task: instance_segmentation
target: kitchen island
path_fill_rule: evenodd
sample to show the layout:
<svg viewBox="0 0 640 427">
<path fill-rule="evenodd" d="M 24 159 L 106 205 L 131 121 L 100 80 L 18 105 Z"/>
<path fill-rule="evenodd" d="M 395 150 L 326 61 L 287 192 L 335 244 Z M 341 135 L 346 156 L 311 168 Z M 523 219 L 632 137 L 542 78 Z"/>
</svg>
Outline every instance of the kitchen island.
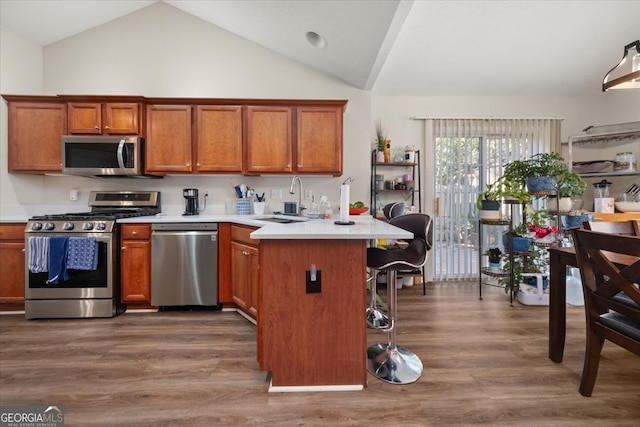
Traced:
<svg viewBox="0 0 640 427">
<path fill-rule="evenodd" d="M 129 227 L 139 224 L 168 223 L 218 223 L 230 230 L 239 225 L 251 227 L 250 238 L 260 242 L 257 266 L 243 267 L 258 270 L 251 280 L 257 283 L 257 322 L 258 362 L 261 370 L 271 372 L 271 391 L 348 390 L 361 390 L 366 384 L 366 249 L 371 238 L 409 239 L 413 234 L 368 216 L 350 216 L 353 225 L 336 225 L 333 220 L 309 220 L 305 218 L 290 217 L 291 223 L 275 223 L 268 220 L 278 216 L 228 215 L 198 215 L 190 216 L 159 214 L 158 215 L 123 219 L 118 222 Z M 228 257 L 220 257 L 221 268 L 230 270 L 234 268 Z M 224 247 L 232 242 L 221 238 L 219 254 L 225 251 Z M 229 275 L 219 279 L 220 287 L 228 286 Z M 312 272 L 315 267 L 315 281 Z"/>
<path fill-rule="evenodd" d="M 258 356 L 260 369 L 271 372 L 271 391 L 360 390 L 366 385 L 366 327 L 365 318 L 366 296 L 366 249 L 368 241 L 375 238 L 406 239 L 413 237 L 411 233 L 368 216 L 350 217 L 354 225 L 336 225 L 333 220 L 324 220 L 285 224 L 273 224 L 254 231 L 250 237 L 260 240 L 260 257 L 258 327 Z"/>
</svg>

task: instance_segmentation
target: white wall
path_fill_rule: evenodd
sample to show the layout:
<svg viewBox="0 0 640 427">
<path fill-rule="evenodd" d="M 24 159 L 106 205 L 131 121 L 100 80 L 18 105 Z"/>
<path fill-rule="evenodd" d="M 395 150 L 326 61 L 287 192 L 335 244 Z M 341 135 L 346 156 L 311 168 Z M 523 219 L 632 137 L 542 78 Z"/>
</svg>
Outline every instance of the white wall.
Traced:
<svg viewBox="0 0 640 427">
<path fill-rule="evenodd" d="M 373 96 L 372 101 L 372 116 L 374 121 L 380 119 L 385 125 L 392 147 L 403 147 L 409 144 L 421 149 L 424 159 L 427 179 L 424 188 L 427 193 L 424 202 L 426 213 L 433 213 L 433 194 L 428 175 L 432 167 L 432 147 L 424 147 L 424 120 L 414 120 L 418 117 L 451 118 L 457 117 L 474 118 L 495 117 L 499 118 L 510 117 L 524 118 L 547 117 L 562 118 L 562 141 L 568 141 L 569 136 L 579 134 L 589 125 L 600 125 L 636 121 L 640 121 L 640 94 L 636 91 L 612 91 L 594 96 L 574 97 L 407 97 Z M 628 186 L 631 180 L 620 180 L 612 190 L 617 191 Z M 593 84 L 600 85 L 601 81 Z"/>
<path fill-rule="evenodd" d="M 163 3 L 156 4 L 101 26 L 45 47 L 43 58 L 44 85 L 35 92 L 47 94 L 87 94 L 140 95 L 152 97 L 282 98 L 301 99 L 348 99 L 344 120 L 344 176 L 362 177 L 351 186 L 353 198 L 366 200 L 369 186 L 369 162 L 361 156 L 370 148 L 370 93 L 362 91 L 248 41 Z M 2 191 L 17 185 L 26 187 L 20 196 L 6 202 L 47 206 L 65 204 L 75 210 L 86 210 L 88 190 L 153 189 L 161 190 L 165 210 L 183 209 L 182 188 L 191 187 L 212 190 L 207 213 L 224 212 L 224 199 L 234 196 L 229 184 L 229 176 L 173 176 L 158 180 L 119 179 L 115 180 L 63 177 L 43 177 L 35 184 L 31 176 L 13 175 L 8 181 L 5 168 L 2 178 Z M 288 195 L 291 177 L 252 177 L 232 176 L 236 184 L 244 182 L 262 192 L 274 188 L 283 189 L 284 200 L 297 200 L 297 196 Z M 311 188 L 316 195 L 327 194 L 336 205 L 339 199 L 339 185 L 345 178 L 319 177 L 302 177 L 303 188 Z M 6 72 L 17 74 L 24 65 L 20 56 L 9 58 L 15 66 Z M 70 189 L 80 189 L 80 201 L 68 202 Z M 44 197 L 32 193 L 41 185 L 46 189 Z M 281 202 L 269 200 L 272 208 L 282 209 Z M 3 92 L 20 93 L 18 89 L 3 86 Z"/>
<path fill-rule="evenodd" d="M 344 122 L 344 176 L 340 178 L 322 177 L 303 177 L 303 184 L 317 195 L 327 194 L 336 205 L 339 198 L 339 185 L 348 175 L 356 179 L 351 188 L 352 200 L 369 201 L 369 155 L 374 132 L 373 123 L 379 118 L 384 121 L 393 145 L 421 144 L 423 140 L 422 122 L 413 120 L 414 116 L 515 117 L 563 116 L 563 140 L 588 125 L 640 120 L 640 96 L 636 93 L 608 93 L 593 97 L 568 98 L 534 97 L 511 98 L 487 97 L 383 97 L 353 88 L 339 81 L 261 47 L 163 3 L 156 4 L 96 28 L 42 48 L 30 43 L 5 28 L 1 29 L 0 86 L 2 93 L 21 94 L 87 94 L 140 95 L 152 97 L 198 97 L 348 99 Z M 165 210 L 182 208 L 182 188 L 193 187 L 212 190 L 212 197 L 207 213 L 223 212 L 225 199 L 232 196 L 228 176 L 174 176 L 159 180 L 104 180 L 55 176 L 8 175 L 6 171 L 6 105 L 2 102 L 1 117 L 0 215 L 25 209 L 47 213 L 58 212 L 59 206 L 78 211 L 86 210 L 88 190 L 111 189 L 157 189 L 162 191 Z M 287 195 L 291 177 L 249 177 L 233 176 L 235 183 L 243 182 L 269 194 L 269 188 L 282 188 L 285 200 L 294 200 L 297 196 Z M 80 189 L 80 201 L 69 202 L 69 189 Z M 282 205 L 269 200 L 276 210 Z"/>
<path fill-rule="evenodd" d="M 0 25 L 0 93 L 5 94 L 43 94 L 43 76 L 42 47 L 30 42 L 6 27 Z M 5 207 L 18 205 L 29 200 L 22 197 L 28 193 L 30 200 L 42 200 L 44 196 L 43 184 L 44 178 L 40 176 L 28 176 L 8 175 L 7 170 L 7 105 L 3 101 L 0 106 L 0 218 L 2 218 Z"/>
</svg>

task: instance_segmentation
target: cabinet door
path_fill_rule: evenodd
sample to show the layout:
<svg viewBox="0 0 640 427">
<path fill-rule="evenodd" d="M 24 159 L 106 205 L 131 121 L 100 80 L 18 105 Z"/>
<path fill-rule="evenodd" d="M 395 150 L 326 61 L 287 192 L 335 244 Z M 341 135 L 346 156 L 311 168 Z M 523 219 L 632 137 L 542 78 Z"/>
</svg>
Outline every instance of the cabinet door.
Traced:
<svg viewBox="0 0 640 427">
<path fill-rule="evenodd" d="M 187 105 L 148 105 L 147 110 L 146 162 L 145 171 L 150 172 L 188 173 L 192 171 L 192 107 Z"/>
<path fill-rule="evenodd" d="M 123 240 L 121 248 L 121 302 L 126 303 L 144 303 L 149 304 L 151 300 L 150 295 L 150 277 L 151 255 L 151 243 L 147 240 Z"/>
<path fill-rule="evenodd" d="M 297 137 L 296 141 L 297 155 L 296 169 L 300 173 L 321 173 L 337 175 L 341 175 L 343 170 L 342 141 L 342 107 L 298 107 L 296 116 L 297 128 Z"/>
<path fill-rule="evenodd" d="M 104 133 L 114 135 L 136 135 L 140 133 L 140 105 L 136 103 L 108 103 L 104 105 L 104 127 L 103 129 Z"/>
<path fill-rule="evenodd" d="M 292 172 L 292 109 L 288 107 L 248 106 L 246 110 L 246 135 L 245 158 L 246 172 L 250 174 L 271 173 L 287 173 Z"/>
<path fill-rule="evenodd" d="M 196 145 L 196 157 L 197 161 L 195 171 L 200 172 L 242 172 L 242 106 L 226 106 L 202 105 L 196 107 L 196 126 L 197 130 Z"/>
<path fill-rule="evenodd" d="M 249 298 L 247 302 L 248 310 L 249 314 L 256 318 L 258 313 L 258 296 L 259 274 L 259 258 L 258 249 L 253 247 L 248 247 L 247 252 L 249 253 L 248 258 L 248 294 Z"/>
<path fill-rule="evenodd" d="M 232 299 L 235 304 L 244 311 L 248 313 L 251 296 L 249 286 L 249 257 L 251 248 L 249 246 L 231 241 L 231 265 L 232 275 L 231 279 Z"/>
<path fill-rule="evenodd" d="M 71 134 L 102 134 L 102 110 L 101 103 L 86 103 L 70 102 L 67 104 L 68 110 L 68 132 Z"/>
<path fill-rule="evenodd" d="M 24 309 L 24 303 L 25 272 L 24 233 L 25 224 L 4 224 L 0 226 L 0 303 L 4 306 L 1 308 L 14 309 Z"/>
<path fill-rule="evenodd" d="M 45 173 L 50 172 L 61 173 L 61 137 L 66 133 L 67 125 L 67 109 L 65 103 L 49 102 L 38 103 L 34 102 L 9 102 L 8 109 L 8 172 Z"/>
</svg>

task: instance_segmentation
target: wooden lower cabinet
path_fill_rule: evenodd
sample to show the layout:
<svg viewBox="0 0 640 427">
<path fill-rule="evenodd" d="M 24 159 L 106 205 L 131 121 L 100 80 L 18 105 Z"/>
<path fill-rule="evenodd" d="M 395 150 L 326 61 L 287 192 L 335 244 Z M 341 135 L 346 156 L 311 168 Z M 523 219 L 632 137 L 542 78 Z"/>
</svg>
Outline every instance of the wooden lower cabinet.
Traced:
<svg viewBox="0 0 640 427">
<path fill-rule="evenodd" d="M 24 310 L 24 306 L 25 264 L 24 223 L 9 223 L 0 225 L 0 310 Z"/>
<path fill-rule="evenodd" d="M 236 242 L 231 242 L 232 262 L 232 299 L 243 311 L 255 318 L 257 317 L 257 288 L 258 252 L 257 248 Z"/>
<path fill-rule="evenodd" d="M 151 224 L 139 224 L 131 225 L 123 224 L 121 230 L 121 258 L 120 263 L 121 269 L 120 273 L 121 283 L 121 302 L 143 306 L 149 306 L 151 302 Z"/>
<path fill-rule="evenodd" d="M 229 279 L 230 285 L 231 301 L 244 312 L 253 318 L 257 320 L 258 313 L 259 241 L 251 239 L 248 235 L 257 228 L 238 225 L 231 225 L 230 258 L 230 272 Z"/>
</svg>

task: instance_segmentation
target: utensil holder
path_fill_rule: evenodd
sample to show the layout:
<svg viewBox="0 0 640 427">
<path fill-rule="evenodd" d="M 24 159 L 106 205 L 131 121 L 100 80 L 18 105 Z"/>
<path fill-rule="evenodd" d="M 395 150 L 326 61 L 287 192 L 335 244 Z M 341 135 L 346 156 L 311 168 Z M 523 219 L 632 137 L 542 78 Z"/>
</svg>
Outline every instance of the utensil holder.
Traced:
<svg viewBox="0 0 640 427">
<path fill-rule="evenodd" d="M 266 202 L 255 202 L 253 203 L 254 207 L 254 214 L 257 215 L 264 215 Z"/>
<path fill-rule="evenodd" d="M 239 215 L 249 215 L 250 213 L 250 200 L 247 198 L 240 198 L 242 199 L 237 199 L 236 206 L 236 213 Z"/>
</svg>

